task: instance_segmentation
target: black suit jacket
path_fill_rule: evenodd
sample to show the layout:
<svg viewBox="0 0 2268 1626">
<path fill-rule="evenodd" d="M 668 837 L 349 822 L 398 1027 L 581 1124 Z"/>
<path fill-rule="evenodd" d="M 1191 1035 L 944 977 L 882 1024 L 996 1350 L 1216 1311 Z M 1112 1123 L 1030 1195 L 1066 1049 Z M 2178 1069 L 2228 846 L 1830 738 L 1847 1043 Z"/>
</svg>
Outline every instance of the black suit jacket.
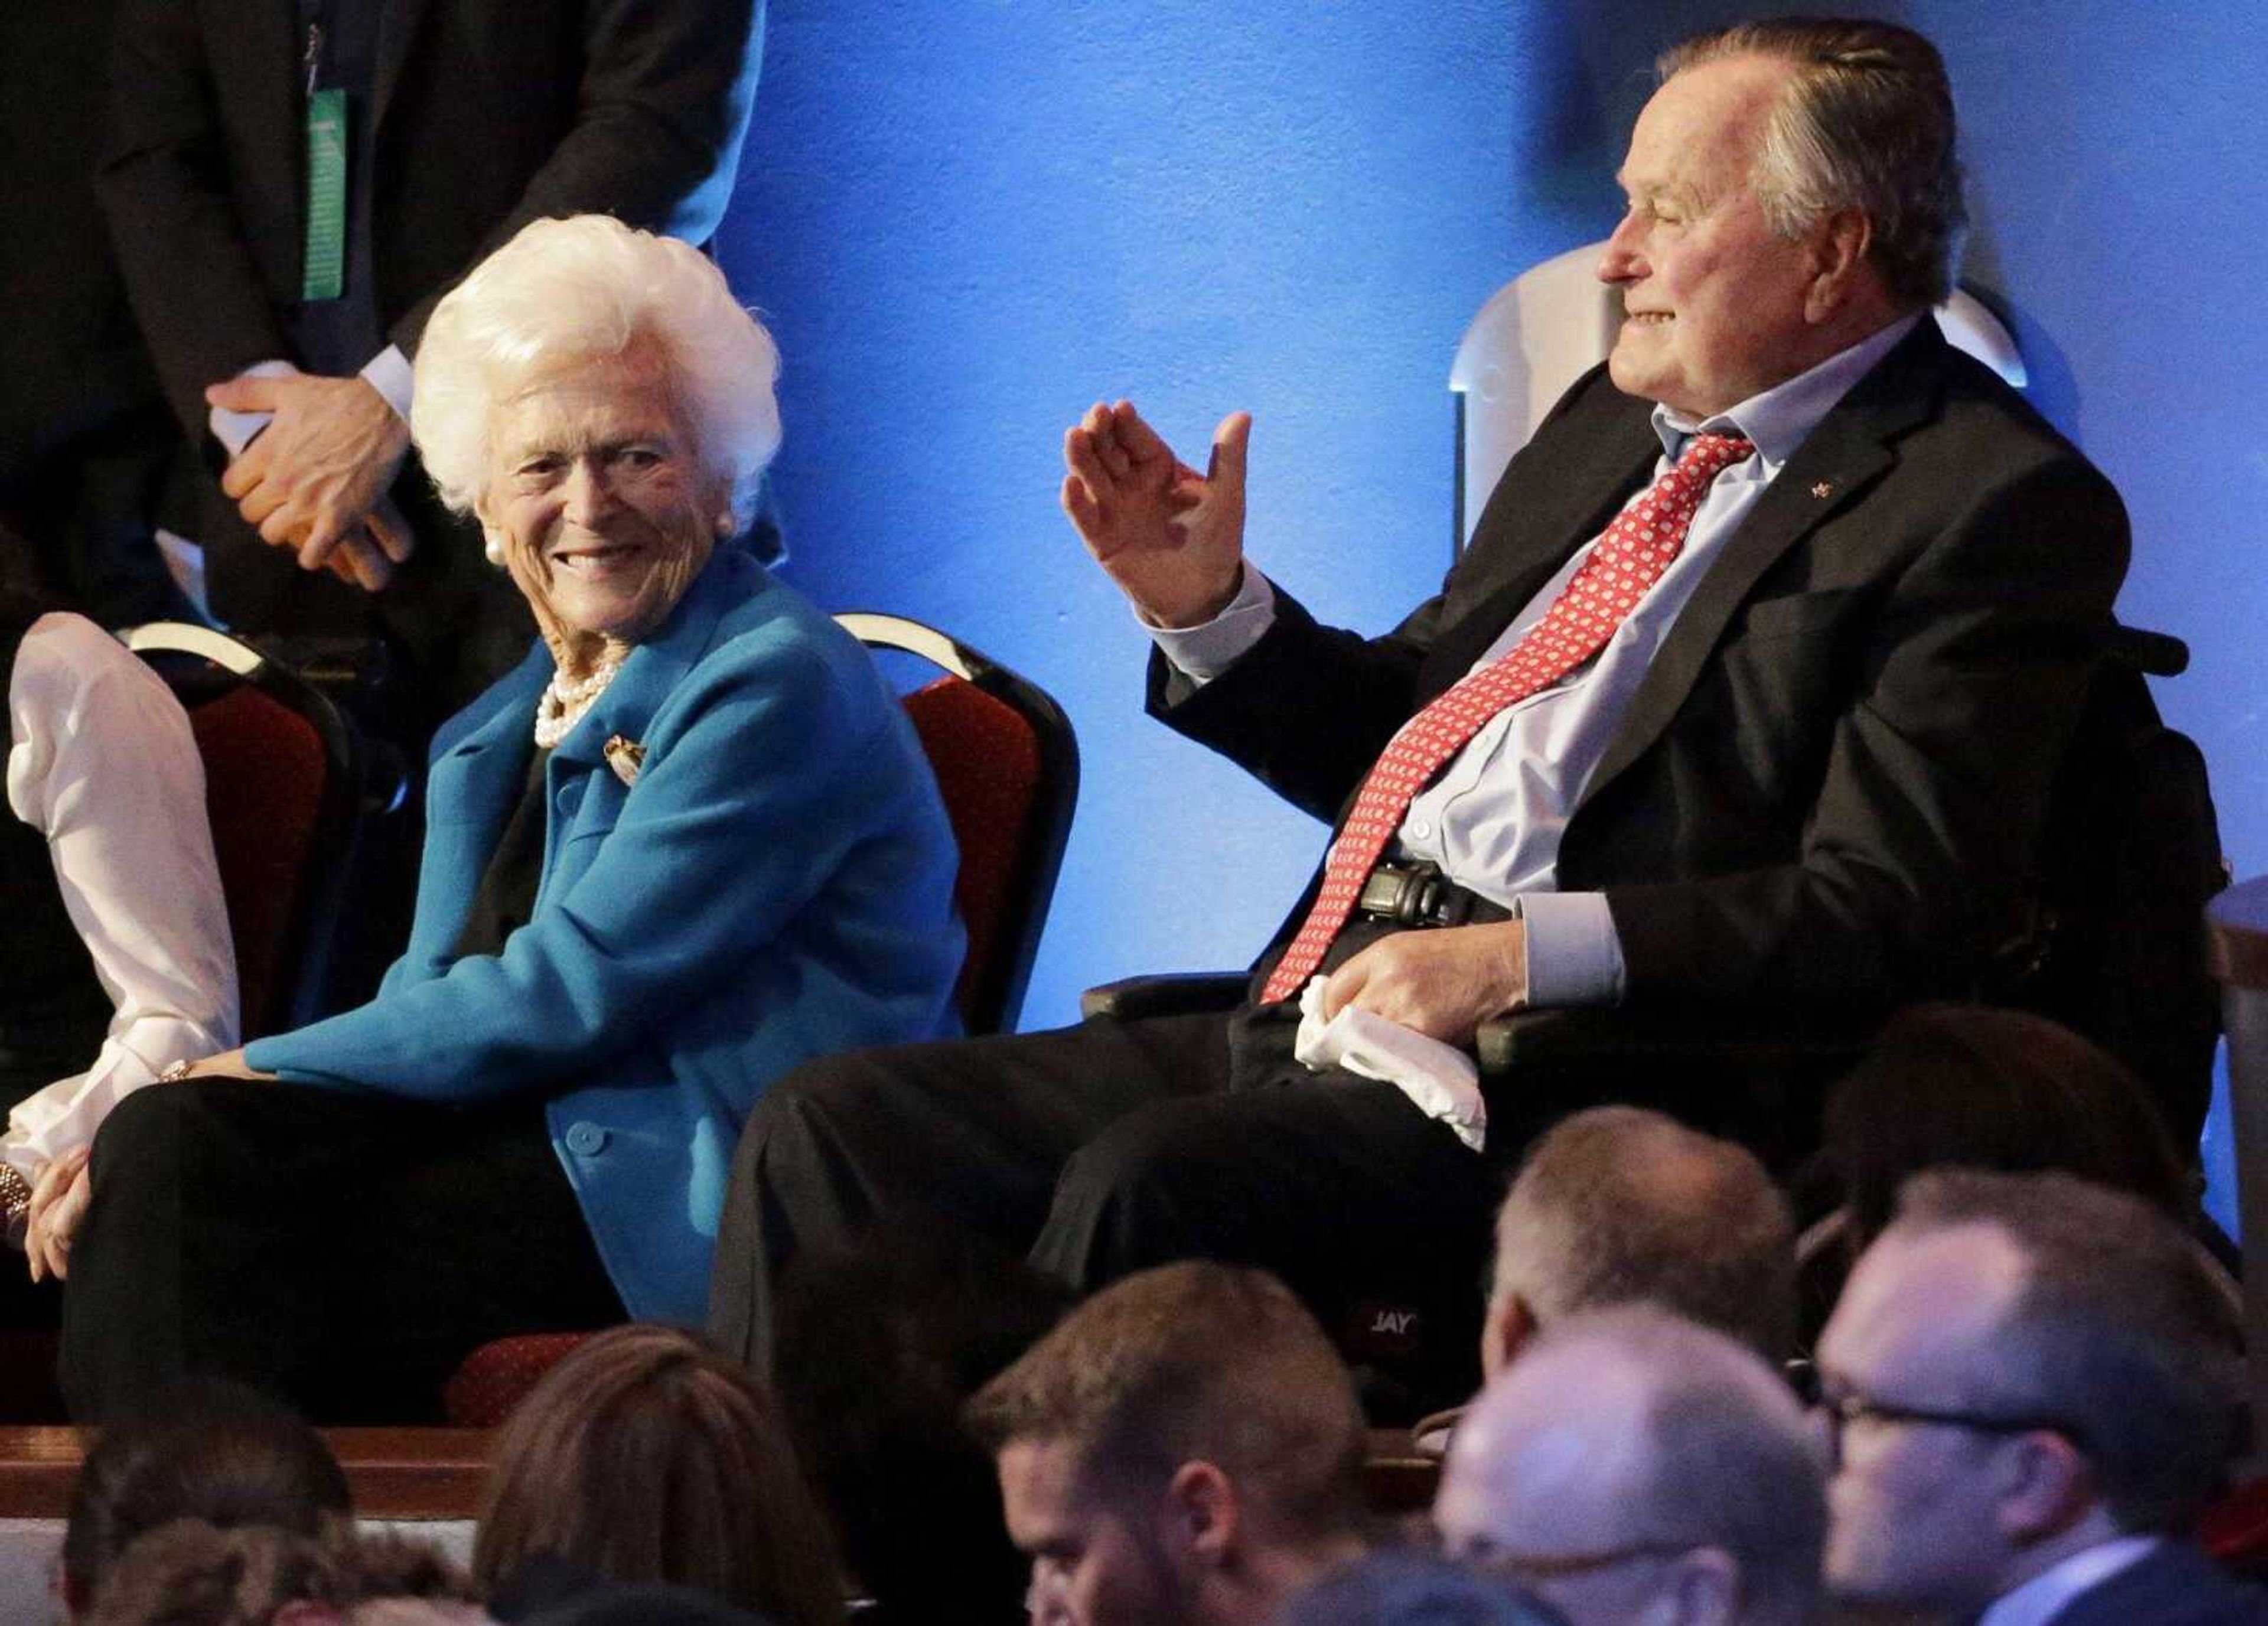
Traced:
<svg viewBox="0 0 2268 1626">
<path fill-rule="evenodd" d="M 372 96 L 371 232 L 376 307 L 389 339 L 412 357 L 432 306 L 473 266 L 532 218 L 596 211 L 698 242 L 713 235 L 728 199 L 753 99 L 761 46 L 762 0 L 389 0 Z M 110 145 L 98 183 L 129 296 L 173 409 L 194 443 L 210 447 L 202 389 L 266 358 L 298 360 L 285 320 L 301 289 L 305 191 L 300 42 L 295 0 L 117 0 Z M 261 546 L 215 488 L 201 524 L 217 607 L 248 626 L 360 619 L 364 604 L 352 589 L 298 574 L 287 554 Z M 414 461 L 396 491 L 430 544 L 379 606 L 413 614 L 412 641 L 452 638 L 489 572 L 467 534 L 453 536 L 454 558 L 438 560 L 431 529 L 440 523 Z M 508 591 L 498 602 L 512 614 L 498 654 L 508 666 L 524 646 L 526 629 Z"/>
<path fill-rule="evenodd" d="M 2050 781 L 2068 738 L 2127 560 L 2124 511 L 2105 479 L 2001 382 L 1922 322 L 1822 421 L 1728 541 L 1658 653 L 1564 833 L 1557 872 L 1562 888 L 1607 894 L 1635 1005 L 1858 1012 L 1926 993 L 1960 991 L 2011 926 L 2026 888 Z M 1381 639 L 1323 628 L 1287 599 L 1269 634 L 1227 673 L 1190 692 L 1153 658 L 1150 704 L 1173 727 L 1233 757 L 1300 806 L 1333 820 L 1400 724 L 1467 671 L 1521 607 L 1646 479 L 1660 452 L 1646 403 L 1616 392 L 1601 367 L 1578 382 L 1512 462 L 1444 589 Z"/>
<path fill-rule="evenodd" d="M 2268 1592 L 2235 1579 L 2205 1554 L 2188 1543 L 2170 1542 L 2080 1595 L 2053 1617 L 2052 1626 L 2257 1626 L 2268 1621 Z"/>
</svg>

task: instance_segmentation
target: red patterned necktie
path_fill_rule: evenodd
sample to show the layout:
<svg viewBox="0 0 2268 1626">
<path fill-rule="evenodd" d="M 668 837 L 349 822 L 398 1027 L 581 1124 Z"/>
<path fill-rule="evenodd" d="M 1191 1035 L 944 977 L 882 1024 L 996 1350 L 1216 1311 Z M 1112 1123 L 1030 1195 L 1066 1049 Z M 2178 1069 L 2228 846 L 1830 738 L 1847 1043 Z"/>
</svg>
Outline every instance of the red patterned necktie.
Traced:
<svg viewBox="0 0 2268 1626">
<path fill-rule="evenodd" d="M 1263 1004 L 1289 999 L 1318 968 L 1416 795 L 1497 713 L 1563 679 L 1595 656 L 1683 548 L 1693 514 L 1718 474 L 1753 452 L 1751 442 L 1732 436 L 1703 433 L 1691 438 L 1674 467 L 1609 526 L 1587 558 L 1540 619 L 1505 654 L 1443 692 L 1403 725 L 1373 766 L 1330 850 L 1318 898 L 1262 992 Z"/>
</svg>

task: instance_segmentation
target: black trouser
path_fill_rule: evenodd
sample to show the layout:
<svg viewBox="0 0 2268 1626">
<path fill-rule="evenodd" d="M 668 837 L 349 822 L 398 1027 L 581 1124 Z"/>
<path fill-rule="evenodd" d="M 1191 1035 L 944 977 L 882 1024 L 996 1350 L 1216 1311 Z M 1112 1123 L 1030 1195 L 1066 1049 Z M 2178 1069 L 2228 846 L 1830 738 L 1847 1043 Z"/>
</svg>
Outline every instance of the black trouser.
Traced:
<svg viewBox="0 0 2268 1626">
<path fill-rule="evenodd" d="M 343 1091 L 225 1078 L 151 1086 L 124 1099 L 104 1122 L 94 1144 L 92 1203 L 71 1250 L 64 1309 L 63 1382 L 75 1418 L 95 1422 L 160 1381 L 187 1372 L 225 1372 L 288 1398 L 323 1422 L 438 1421 L 440 1386 L 459 1361 L 480 1343 L 509 1334 L 600 1326 L 623 1315 L 534 1102 L 462 1110 Z"/>
<path fill-rule="evenodd" d="M 1089 1023 L 1049 1033 L 875 1049 L 808 1063 L 762 1095 L 740 1144 L 720 1231 L 711 1303 L 711 1336 L 762 1372 L 770 1371 L 779 1280 L 799 1253 L 880 1219 L 920 1216 L 958 1225 L 1017 1249 L 1084 1292 L 1135 1269 L 1200 1255 L 1260 1266 L 1278 1273 L 1332 1325 L 1364 1298 L 1385 1295 L 1440 1305 L 1447 1356 L 1462 1372 L 1471 1362 L 1493 1211 L 1503 1188 L 1503 1147 L 1515 1151 L 1526 1137 L 1521 1125 L 1491 1126 L 1491 1156 L 1476 1155 L 1390 1085 L 1303 1069 L 1289 1057 L 1294 1024 L 1242 1012 Z"/>
</svg>

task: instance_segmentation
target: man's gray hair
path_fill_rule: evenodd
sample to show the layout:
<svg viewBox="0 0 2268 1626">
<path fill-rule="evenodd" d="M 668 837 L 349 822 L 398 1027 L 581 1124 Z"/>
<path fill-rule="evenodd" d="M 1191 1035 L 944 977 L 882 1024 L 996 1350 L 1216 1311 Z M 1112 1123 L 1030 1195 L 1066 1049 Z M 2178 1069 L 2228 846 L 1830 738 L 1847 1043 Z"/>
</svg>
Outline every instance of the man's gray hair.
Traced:
<svg viewBox="0 0 2268 1626">
<path fill-rule="evenodd" d="M 619 357 L 641 340 L 658 342 L 664 350 L 679 414 L 702 468 L 725 486 L 737 526 L 752 519 L 763 472 L 780 443 L 780 423 L 774 387 L 779 361 L 772 339 L 753 315 L 737 303 L 718 267 L 685 242 L 630 227 L 607 216 L 586 215 L 533 222 L 484 261 L 438 305 L 423 332 L 416 364 L 411 430 L 421 456 L 443 501 L 460 513 L 472 511 L 488 482 L 492 413 L 511 394 L 560 367 Z"/>
<path fill-rule="evenodd" d="M 1602 1383 L 1602 1404 L 1629 1395 L 1637 1413 L 1627 1420 L 1644 1448 L 1633 1459 L 1644 1466 L 1614 1488 L 1613 1503 L 1626 1526 L 1602 1537 L 1605 1546 L 1634 1543 L 1719 1547 L 1741 1564 L 1742 1619 L 1754 1626 L 1800 1626 L 1816 1613 L 1828 1524 L 1824 1468 L 1812 1422 L 1778 1369 L 1742 1343 L 1653 1306 L 1631 1306 L 1580 1316 L 1550 1328 L 1501 1382 L 1521 1382 L 1532 1364 L 1539 1375 L 1559 1360 L 1603 1372 L 1615 1363 L 1637 1374 L 1636 1385 Z"/>
<path fill-rule="evenodd" d="M 2178 1532 L 2221 1490 L 2242 1434 L 2242 1350 L 2236 1316 L 2191 1238 L 2148 1202 L 2058 1173 L 2021 1175 L 1940 1169 L 1907 1181 L 1886 1240 L 1983 1225 L 2007 1237 L 2024 1260 L 2024 1279 L 1962 1402 L 1977 1411 L 2052 1423 L 2088 1458 L 2106 1511 L 2128 1532 Z"/>
<path fill-rule="evenodd" d="M 1932 42 L 1908 28 L 1871 20 L 1793 18 L 1744 24 L 1695 37 L 1665 51 L 1655 66 L 1661 80 L 1705 63 L 1753 55 L 1785 60 L 1796 70 L 1768 121 L 1752 181 L 1769 223 L 1782 236 L 1793 237 L 1834 210 L 1854 207 L 1867 216 L 1874 233 L 1869 254 L 1891 297 L 1904 306 L 1941 304 L 1951 291 L 1953 262 L 1968 218 L 1962 195 L 1954 101 L 1942 58 Z"/>
<path fill-rule="evenodd" d="M 1742 1147 L 1685 1128 L 1660 1114 L 1630 1107 L 1602 1107 L 1574 1115 L 1556 1126 L 1533 1146 L 1499 1213 L 1493 1293 L 1499 1299 L 1516 1293 L 1545 1326 L 1573 1313 L 1636 1302 L 1653 1303 L 1739 1339 L 1771 1360 L 1790 1353 L 1796 1316 L 1794 1228 L 1787 1202 L 1756 1159 Z"/>
</svg>

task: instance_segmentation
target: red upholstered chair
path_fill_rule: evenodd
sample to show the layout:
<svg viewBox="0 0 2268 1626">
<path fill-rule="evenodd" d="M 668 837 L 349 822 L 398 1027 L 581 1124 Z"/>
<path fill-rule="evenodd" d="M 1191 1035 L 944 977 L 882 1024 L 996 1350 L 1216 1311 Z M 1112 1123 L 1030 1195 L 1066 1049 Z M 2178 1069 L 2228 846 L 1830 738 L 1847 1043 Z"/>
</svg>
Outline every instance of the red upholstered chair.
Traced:
<svg viewBox="0 0 2268 1626">
<path fill-rule="evenodd" d="M 1036 686 L 966 644 L 922 623 L 887 614 L 846 612 L 836 620 L 870 648 L 909 652 L 943 673 L 902 698 L 938 780 L 961 856 L 954 895 L 969 941 L 956 993 L 965 1027 L 971 1034 L 1007 1031 L 1016 1022 L 1064 848 L 1079 787 L 1076 736 L 1060 707 Z M 445 1386 L 444 1407 L 451 1424 L 466 1427 L 497 1426 L 540 1378 L 586 1334 L 554 1332 L 495 1340 L 473 1352 Z"/>
<path fill-rule="evenodd" d="M 1067 717 L 1047 693 L 969 646 L 919 622 L 886 614 L 846 612 L 836 620 L 870 648 L 908 651 L 940 668 L 944 673 L 903 698 L 939 785 L 961 856 L 955 897 L 969 941 L 956 994 L 965 1026 L 971 1034 L 1011 1031 L 1018 1016 L 1068 835 L 1078 790 L 1079 761 L 1075 736 Z"/>
<path fill-rule="evenodd" d="M 159 622 L 128 630 L 125 642 L 164 676 L 185 705 L 205 769 L 207 803 L 238 966 L 243 1038 L 248 1040 L 304 1024 L 323 1014 L 331 952 L 351 866 L 361 795 L 359 746 L 352 726 L 329 699 L 290 670 L 232 636 L 193 624 Z"/>
</svg>

